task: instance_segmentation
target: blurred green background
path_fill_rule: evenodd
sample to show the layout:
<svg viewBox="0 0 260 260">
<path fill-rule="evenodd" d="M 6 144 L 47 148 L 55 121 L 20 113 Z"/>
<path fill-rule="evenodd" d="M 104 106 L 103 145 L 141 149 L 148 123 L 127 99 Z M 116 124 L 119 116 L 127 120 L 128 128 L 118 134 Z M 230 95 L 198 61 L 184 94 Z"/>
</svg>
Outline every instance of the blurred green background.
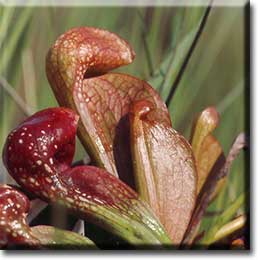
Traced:
<svg viewBox="0 0 260 260">
<path fill-rule="evenodd" d="M 129 42 L 137 53 L 134 63 L 119 70 L 149 81 L 153 87 L 159 90 L 163 99 L 169 101 L 169 106 L 174 128 L 189 137 L 191 125 L 195 115 L 209 105 L 215 105 L 221 116 L 221 122 L 215 134 L 223 146 L 226 155 L 234 139 L 241 131 L 245 131 L 245 44 L 244 7 L 212 7 L 205 25 L 190 58 L 173 97 L 169 99 L 169 94 L 182 65 L 195 37 L 206 11 L 206 7 L 102 7 L 8 7 L 0 6 L 0 13 L 0 84 L 0 149 L 2 150 L 5 139 L 9 131 L 25 118 L 26 114 L 7 92 L 14 90 L 30 108 L 30 112 L 57 105 L 45 73 L 45 55 L 58 36 L 70 28 L 80 26 L 93 26 L 107 29 L 118 34 Z M 229 180 L 223 192 L 210 208 L 215 211 L 221 211 L 230 205 L 232 201 L 245 191 L 245 176 L 250 174 L 245 168 L 245 154 L 241 153 L 233 165 Z M 10 181 L 0 161 L 0 181 Z M 214 223 L 215 217 L 205 218 L 202 228 L 206 228 Z M 85 152 L 78 141 L 76 158 L 82 158 Z M 242 204 L 240 212 L 244 210 Z"/>
</svg>

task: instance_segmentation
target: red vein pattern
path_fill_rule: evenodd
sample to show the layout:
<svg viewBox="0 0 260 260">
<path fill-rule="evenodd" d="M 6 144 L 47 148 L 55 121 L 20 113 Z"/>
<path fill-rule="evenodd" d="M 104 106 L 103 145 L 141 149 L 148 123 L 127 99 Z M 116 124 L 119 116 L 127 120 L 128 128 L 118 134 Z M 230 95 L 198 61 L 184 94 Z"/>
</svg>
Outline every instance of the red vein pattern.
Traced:
<svg viewBox="0 0 260 260">
<path fill-rule="evenodd" d="M 154 89 L 145 82 L 129 75 L 117 73 L 105 73 L 120 66 L 130 64 L 133 60 L 135 55 L 128 43 L 116 35 L 107 31 L 99 29 L 87 27 L 79 27 L 71 30 L 60 36 L 50 50 L 47 56 L 46 65 L 47 76 L 60 105 L 69 107 L 75 110 L 80 115 L 79 134 L 81 141 L 90 155 L 93 162 L 116 176 L 119 176 L 123 180 L 133 187 L 132 171 L 130 148 L 127 131 L 129 125 L 127 114 L 133 101 L 144 99 L 148 99 L 162 109 L 168 116 L 168 122 L 171 124 L 167 108 Z"/>
<path fill-rule="evenodd" d="M 184 137 L 168 125 L 167 118 L 162 117 L 165 114 L 160 111 L 149 102 L 145 100 L 135 103 L 132 108 L 130 117 L 132 150 L 136 178 L 139 181 L 137 187 L 141 197 L 149 203 L 165 228 L 175 245 L 179 245 L 187 228 L 194 207 L 196 196 L 196 179 L 197 177 L 194 157 L 191 147 Z"/>
</svg>

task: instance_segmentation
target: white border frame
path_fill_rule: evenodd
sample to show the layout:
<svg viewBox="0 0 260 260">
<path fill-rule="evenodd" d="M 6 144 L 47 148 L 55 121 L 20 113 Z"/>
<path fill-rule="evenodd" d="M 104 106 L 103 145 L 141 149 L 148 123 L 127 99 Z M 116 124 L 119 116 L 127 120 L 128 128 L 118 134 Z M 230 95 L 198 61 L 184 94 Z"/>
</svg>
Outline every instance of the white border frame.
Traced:
<svg viewBox="0 0 260 260">
<path fill-rule="evenodd" d="M 198 6 L 207 5 L 210 1 L 213 6 L 243 6 L 250 0 L 47 0 L 43 1 L 39 0 L 0 0 L 0 4 L 11 6 Z"/>
<path fill-rule="evenodd" d="M 77 257 L 85 259 L 102 259 L 102 253 L 106 259 L 124 258 L 135 257 L 135 260 L 162 257 L 173 259 L 189 259 L 190 256 L 201 259 L 209 257 L 213 259 L 218 259 L 222 256 L 237 260 L 237 258 L 248 258 L 259 259 L 260 255 L 260 243 L 259 239 L 260 229 L 260 214 L 259 207 L 260 203 L 258 201 L 260 197 L 260 173 L 257 168 L 256 159 L 259 155 L 260 139 L 260 110 L 260 74 L 256 68 L 260 69 L 260 52 L 259 48 L 260 44 L 260 1 L 256 0 L 251 0 L 251 49 L 254 53 L 251 57 L 251 109 L 251 163 L 251 232 L 251 252 L 235 251 L 172 251 L 160 254 L 158 251 L 143 252 L 133 251 L 119 251 L 111 253 L 111 251 L 92 252 L 88 253 L 83 251 L 70 251 L 35 251 L 31 253 L 23 251 L 0 251 L 0 259 L 7 257 L 11 260 L 19 258 L 24 259 L 47 257 L 51 257 L 55 255 L 55 259 L 71 258 L 72 256 L 77 254 Z M 47 0 L 43 1 L 39 0 L 0 0 L 0 8 L 3 6 L 198 6 L 205 5 L 210 1 L 206 0 L 73 0 Z M 244 6 L 250 0 L 213 0 L 213 6 Z"/>
</svg>

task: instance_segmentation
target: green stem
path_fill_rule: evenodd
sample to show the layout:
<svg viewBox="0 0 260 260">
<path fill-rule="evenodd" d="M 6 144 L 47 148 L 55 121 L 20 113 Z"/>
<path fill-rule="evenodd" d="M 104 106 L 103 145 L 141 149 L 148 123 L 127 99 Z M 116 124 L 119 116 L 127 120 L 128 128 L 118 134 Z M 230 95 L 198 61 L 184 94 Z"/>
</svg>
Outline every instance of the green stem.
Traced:
<svg viewBox="0 0 260 260">
<path fill-rule="evenodd" d="M 220 228 L 216 233 L 212 239 L 208 241 L 208 244 L 211 244 L 220 240 L 228 236 L 242 228 L 243 228 L 246 222 L 246 218 L 245 215 L 242 215 L 228 223 Z"/>
<path fill-rule="evenodd" d="M 136 246 L 156 246 L 163 247 L 163 245 L 171 245 L 172 242 L 163 228 L 160 224 L 154 217 L 151 212 L 142 206 L 138 203 L 136 206 L 137 211 L 142 212 L 142 216 L 143 224 L 139 219 L 134 216 L 130 217 L 123 213 L 118 214 L 117 210 L 114 210 L 110 208 L 106 208 L 105 206 L 95 206 L 95 214 L 97 217 L 99 222 L 103 222 L 101 226 L 109 231 L 114 234 L 122 238 L 132 244 Z"/>
</svg>

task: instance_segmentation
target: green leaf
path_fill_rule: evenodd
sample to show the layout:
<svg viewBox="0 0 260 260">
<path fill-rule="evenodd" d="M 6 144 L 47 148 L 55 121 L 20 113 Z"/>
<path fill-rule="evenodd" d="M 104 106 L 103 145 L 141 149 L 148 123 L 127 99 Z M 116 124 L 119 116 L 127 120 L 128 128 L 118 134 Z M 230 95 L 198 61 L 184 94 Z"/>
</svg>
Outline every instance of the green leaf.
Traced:
<svg viewBox="0 0 260 260">
<path fill-rule="evenodd" d="M 32 234 L 40 241 L 41 245 L 45 247 L 46 246 L 49 248 L 54 248 L 75 249 L 79 248 L 90 249 L 96 249 L 96 247 L 94 243 L 89 239 L 74 232 L 68 231 L 57 228 L 50 226 L 40 225 L 38 226 L 32 227 L 31 230 Z"/>
</svg>

